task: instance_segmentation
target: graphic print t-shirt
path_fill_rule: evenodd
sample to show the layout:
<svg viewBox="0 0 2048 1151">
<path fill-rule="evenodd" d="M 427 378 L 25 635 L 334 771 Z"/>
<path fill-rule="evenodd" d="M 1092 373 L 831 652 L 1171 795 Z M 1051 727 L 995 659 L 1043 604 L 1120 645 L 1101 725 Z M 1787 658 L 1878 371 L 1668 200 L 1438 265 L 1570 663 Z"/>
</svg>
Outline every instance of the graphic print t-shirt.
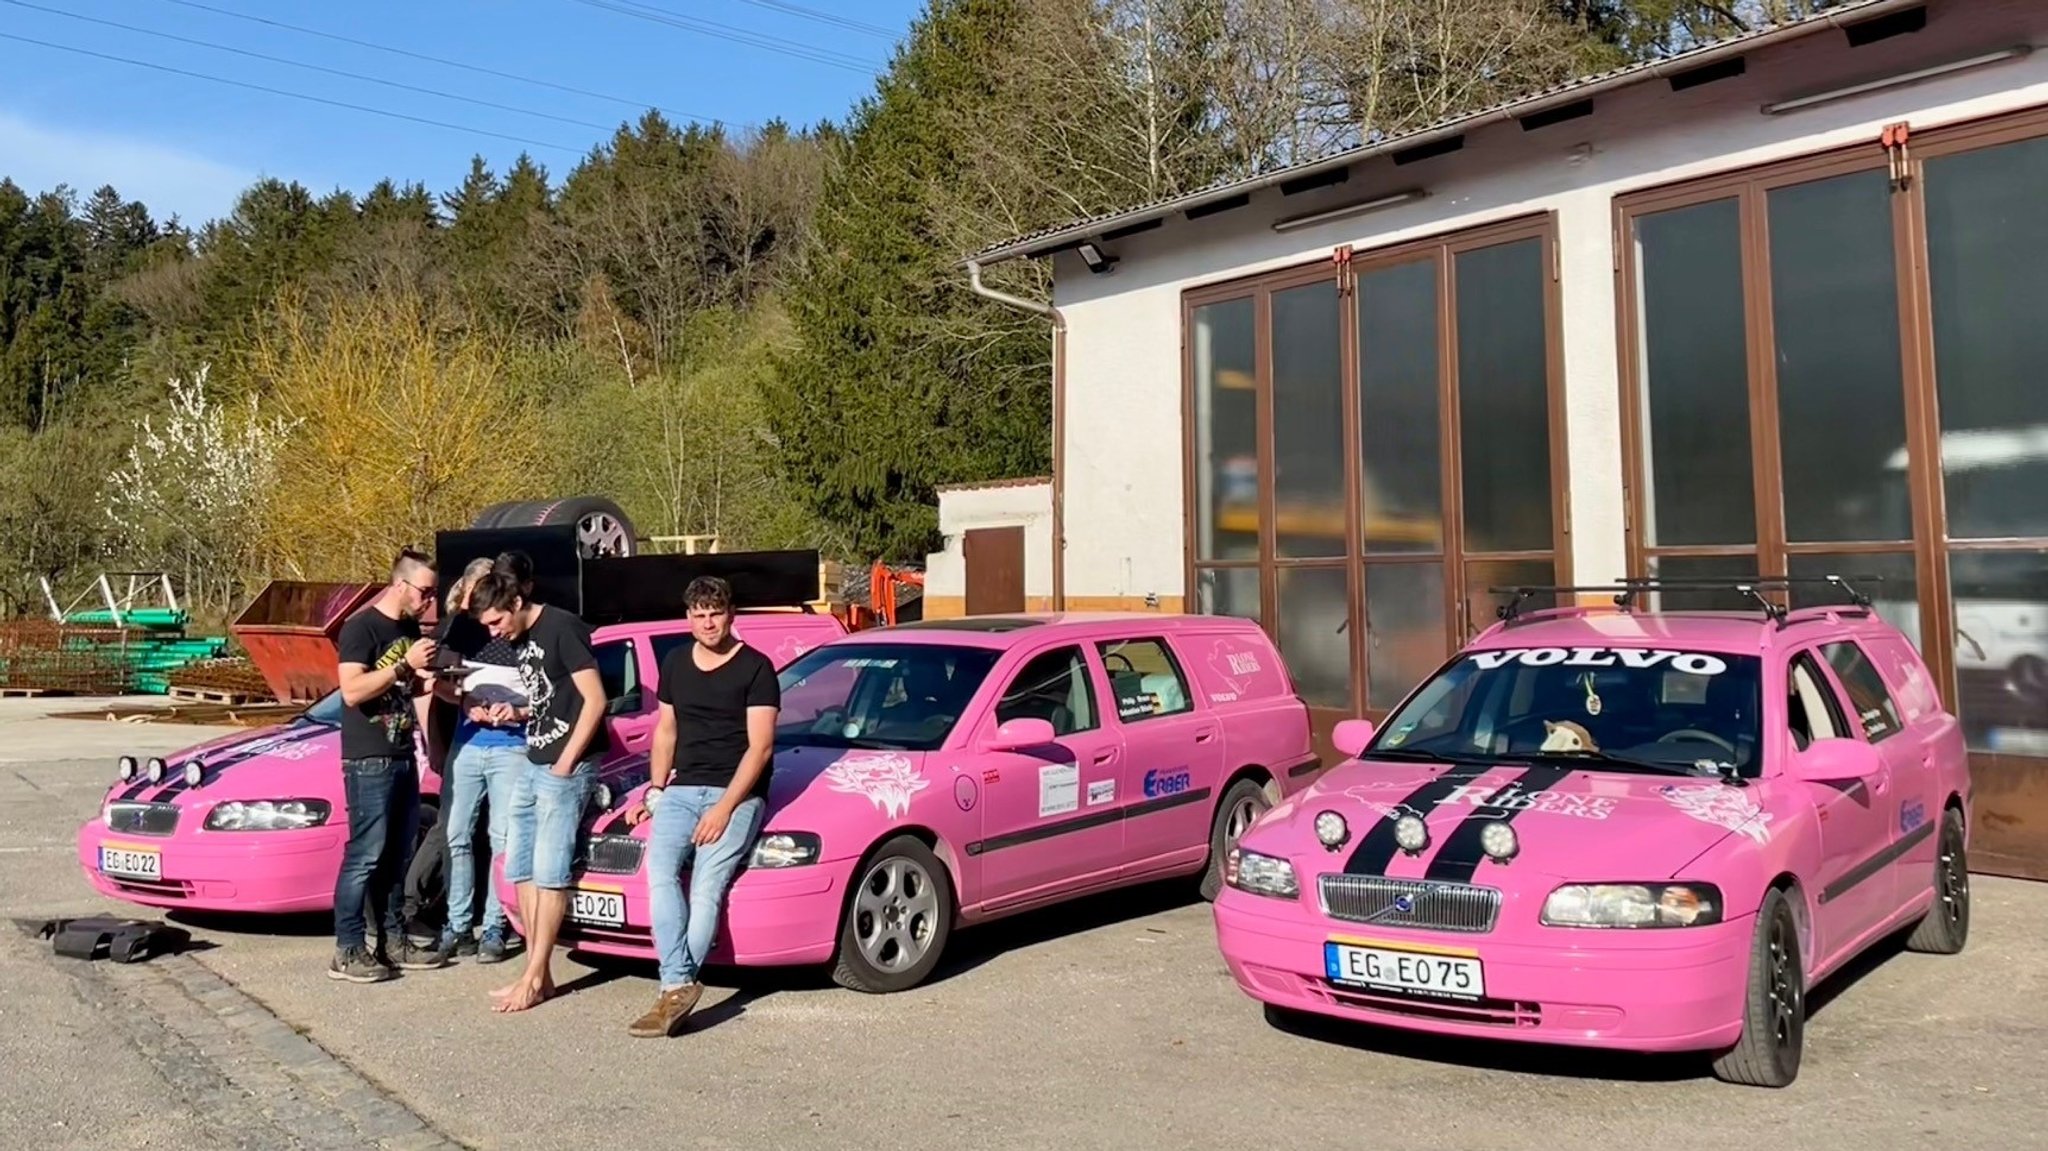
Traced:
<svg viewBox="0 0 2048 1151">
<path fill-rule="evenodd" d="M 591 629 L 581 619 L 557 607 L 543 605 L 531 629 L 517 642 L 520 674 L 532 711 L 526 737 L 529 760 L 536 764 L 551 765 L 558 761 L 563 742 L 572 734 L 583 707 L 583 697 L 571 679 L 576 672 L 598 667 L 590 642 Z M 610 748 L 605 727 L 600 722 L 582 756 L 586 759 L 598 756 Z"/>
<path fill-rule="evenodd" d="M 749 707 L 780 707 L 779 681 L 771 661 L 757 649 L 743 644 L 722 666 L 707 672 L 699 668 L 695 660 L 696 643 L 674 648 L 660 667 L 658 698 L 675 709 L 677 725 L 677 742 L 671 786 L 729 787 L 747 750 L 746 712 Z M 773 768 L 772 753 L 749 795 L 766 797 Z"/>
<path fill-rule="evenodd" d="M 396 684 L 357 707 L 343 705 L 341 729 L 342 754 L 344 758 L 411 757 L 416 754 L 413 739 L 417 718 L 409 684 Z M 359 611 L 344 622 L 336 641 L 340 663 L 359 663 L 374 672 L 402 662 L 408 649 L 421 633 L 416 619 L 394 619 L 371 607 Z"/>
</svg>

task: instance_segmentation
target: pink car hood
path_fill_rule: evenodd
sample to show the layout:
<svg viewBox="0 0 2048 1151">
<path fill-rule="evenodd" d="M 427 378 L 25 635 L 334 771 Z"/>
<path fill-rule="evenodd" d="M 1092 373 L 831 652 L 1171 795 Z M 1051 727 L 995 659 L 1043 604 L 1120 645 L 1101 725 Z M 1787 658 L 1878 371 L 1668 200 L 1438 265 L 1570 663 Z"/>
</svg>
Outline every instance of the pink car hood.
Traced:
<svg viewBox="0 0 2048 1151">
<path fill-rule="evenodd" d="M 227 735 L 163 756 L 167 769 L 163 782 L 154 784 L 141 777 L 126 783 L 116 780 L 105 798 L 146 802 L 211 803 L 223 800 L 274 799 L 303 795 L 322 795 L 338 787 L 336 772 L 339 761 L 339 729 L 300 719 L 291 723 Z M 197 758 L 205 767 L 205 778 L 198 788 L 188 787 L 183 777 L 184 765 Z"/>
<path fill-rule="evenodd" d="M 1269 810 L 1239 841 L 1246 850 L 1290 859 L 1305 884 L 1312 875 L 1339 872 L 1517 887 L 1517 877 L 1577 880 L 1645 881 L 1670 878 L 1731 835 L 1764 844 L 1774 819 L 1759 786 L 1737 787 L 1714 779 L 1574 769 L 1568 764 L 1459 765 L 1369 761 L 1342 763 L 1309 788 Z M 1519 841 L 1519 852 L 1506 867 L 1486 857 L 1480 849 L 1479 829 L 1494 820 L 1506 820 Z M 1414 856 L 1398 848 L 1393 835 L 1395 821 L 1412 812 L 1425 820 L 1429 842 Z M 1336 812 L 1347 822 L 1350 836 L 1333 851 L 1317 840 L 1313 821 L 1324 811 Z"/>
<path fill-rule="evenodd" d="M 833 857 L 838 847 L 856 837 L 861 842 L 850 851 L 863 849 L 877 828 L 903 820 L 932 804 L 954 804 L 953 792 L 924 777 L 926 752 L 879 751 L 810 747 L 778 747 L 775 756 L 763 833 L 782 830 L 814 832 L 823 839 L 826 857 Z M 597 834 L 626 834 L 645 839 L 651 830 L 648 821 L 629 828 L 622 816 L 644 791 L 647 768 L 645 755 L 607 766 L 607 781 L 615 788 L 610 806 L 593 820 L 592 831 Z M 620 788 L 615 781 L 623 777 L 635 781 L 630 789 Z"/>
</svg>

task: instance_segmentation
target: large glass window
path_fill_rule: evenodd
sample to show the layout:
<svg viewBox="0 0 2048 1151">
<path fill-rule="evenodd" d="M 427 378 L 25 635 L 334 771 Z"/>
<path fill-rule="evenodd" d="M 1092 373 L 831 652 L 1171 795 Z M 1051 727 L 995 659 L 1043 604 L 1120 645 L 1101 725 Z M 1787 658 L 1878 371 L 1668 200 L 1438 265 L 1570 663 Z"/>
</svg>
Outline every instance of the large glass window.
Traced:
<svg viewBox="0 0 2048 1151">
<path fill-rule="evenodd" d="M 1492 623 L 1499 583 L 1556 583 L 1561 529 L 1557 514 L 1553 283 L 1549 225 L 1532 222 L 1353 256 L 1329 270 L 1294 269 L 1260 281 L 1195 293 L 1189 305 L 1194 523 L 1190 570 L 1194 610 L 1259 618 L 1275 638 L 1305 699 L 1321 713 L 1377 714 L 1396 703 L 1472 630 Z M 1248 370 L 1248 398 L 1222 396 L 1226 341 Z"/>
</svg>

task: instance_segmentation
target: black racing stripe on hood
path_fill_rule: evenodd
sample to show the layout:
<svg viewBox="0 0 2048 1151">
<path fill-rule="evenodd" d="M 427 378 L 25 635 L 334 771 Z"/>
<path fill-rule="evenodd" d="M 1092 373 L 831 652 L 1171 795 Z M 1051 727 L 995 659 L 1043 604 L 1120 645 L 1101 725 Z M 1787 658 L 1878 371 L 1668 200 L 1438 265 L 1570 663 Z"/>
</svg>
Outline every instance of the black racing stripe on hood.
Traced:
<svg viewBox="0 0 2048 1151">
<path fill-rule="evenodd" d="M 1399 849 L 1394 833 L 1395 820 L 1391 818 L 1374 819 L 1371 829 L 1363 836 L 1347 861 L 1344 869 L 1347 874 L 1383 876 Z M 1472 783 L 1495 768 L 1495 764 L 1454 767 L 1420 786 L 1403 798 L 1399 806 L 1411 809 L 1426 820 L 1430 812 L 1459 787 Z"/>
<path fill-rule="evenodd" d="M 165 757 L 167 776 L 162 788 L 149 798 L 149 802 L 163 802 L 189 788 L 182 774 L 184 765 L 196 759 L 205 766 L 203 784 L 211 784 L 227 769 L 274 752 L 280 747 L 306 739 L 314 738 L 324 729 L 317 725 L 293 725 L 282 730 L 256 736 L 238 745 L 210 754 Z"/>
<path fill-rule="evenodd" d="M 1499 807 L 1477 806 L 1451 832 L 1428 866 L 1425 876 L 1428 880 L 1470 883 L 1486 856 L 1480 844 L 1484 828 L 1494 822 L 1511 823 L 1526 807 Z M 1496 792 L 1512 787 L 1524 792 L 1544 791 L 1556 786 L 1577 770 L 1567 766 L 1536 766 L 1503 783 Z"/>
</svg>

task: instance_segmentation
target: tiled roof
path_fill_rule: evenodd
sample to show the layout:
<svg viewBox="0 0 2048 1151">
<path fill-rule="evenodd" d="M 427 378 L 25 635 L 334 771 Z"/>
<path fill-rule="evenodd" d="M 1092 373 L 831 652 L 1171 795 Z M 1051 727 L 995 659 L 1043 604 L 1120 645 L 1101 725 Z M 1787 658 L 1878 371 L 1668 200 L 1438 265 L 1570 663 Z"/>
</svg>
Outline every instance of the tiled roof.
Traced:
<svg viewBox="0 0 2048 1151">
<path fill-rule="evenodd" d="M 1203 190 L 1041 229 L 981 249 L 966 261 L 986 265 L 1022 256 L 1039 256 L 1103 233 L 1142 224 L 1281 183 L 1339 169 L 1366 157 L 1456 135 L 1485 123 L 1518 119 L 1588 98 L 1596 92 L 1613 91 L 1741 55 L 1764 45 L 1796 39 L 1836 26 L 1881 15 L 1890 10 L 1922 4 L 1927 0 L 1843 0 L 1807 17 L 1775 23 L 1657 59 L 1579 77 L 1492 107 L 1462 114 L 1309 161 L 1218 184 Z"/>
</svg>

